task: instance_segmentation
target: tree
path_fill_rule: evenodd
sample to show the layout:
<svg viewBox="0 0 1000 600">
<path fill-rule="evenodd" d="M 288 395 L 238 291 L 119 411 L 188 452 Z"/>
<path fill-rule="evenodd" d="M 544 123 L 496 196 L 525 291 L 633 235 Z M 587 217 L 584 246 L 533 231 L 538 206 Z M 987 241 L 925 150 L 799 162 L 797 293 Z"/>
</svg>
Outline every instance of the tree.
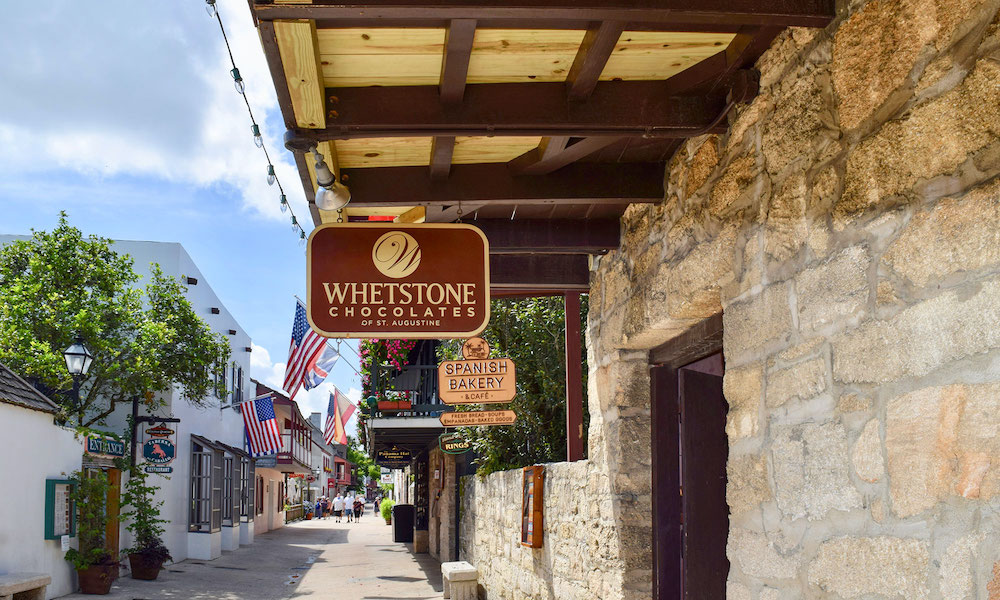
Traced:
<svg viewBox="0 0 1000 600">
<path fill-rule="evenodd" d="M 492 301 L 490 322 L 483 336 L 491 345 L 493 357 L 510 357 L 516 365 L 517 379 L 517 397 L 508 405 L 490 405 L 484 409 L 513 409 L 518 415 L 516 423 L 510 426 L 477 427 L 459 428 L 462 435 L 471 442 L 476 455 L 477 472 L 483 474 L 546 462 L 566 460 L 565 349 L 565 313 L 563 299 L 558 296 L 524 299 L 498 299 Z M 461 358 L 461 341 L 455 340 L 442 345 L 439 350 L 440 358 L 451 360 Z M 587 295 L 581 298 L 581 331 L 586 328 Z M 581 355 L 583 390 L 587 389 L 587 364 Z M 458 406 L 458 410 L 484 410 L 483 405 Z M 585 400 L 583 421 L 585 432 L 590 420 Z"/>
<path fill-rule="evenodd" d="M 62 407 L 63 416 L 75 425 L 90 426 L 102 422 L 119 404 L 138 397 L 151 404 L 149 392 L 165 392 L 178 385 L 185 400 L 201 406 L 217 386 L 214 374 L 229 362 L 229 344 L 221 334 L 214 334 L 192 307 L 180 282 L 165 275 L 154 263 L 150 281 L 142 288 L 130 257 L 115 252 L 109 239 L 85 235 L 70 225 L 66 214 L 61 212 L 58 226 L 50 232 L 32 230 L 32 237 L 0 248 L 0 360 L 25 376 Z M 67 392 L 72 388 L 72 378 L 67 371 L 62 353 L 79 335 L 95 357 L 89 371 L 81 381 L 79 406 Z"/>
<path fill-rule="evenodd" d="M 372 468 L 378 469 L 374 462 L 364 451 L 358 440 L 352 436 L 348 436 L 347 455 L 347 460 L 352 463 L 358 476 L 358 480 L 352 488 L 358 491 L 362 491 L 365 487 L 363 479 L 365 475 L 371 476 Z"/>
</svg>

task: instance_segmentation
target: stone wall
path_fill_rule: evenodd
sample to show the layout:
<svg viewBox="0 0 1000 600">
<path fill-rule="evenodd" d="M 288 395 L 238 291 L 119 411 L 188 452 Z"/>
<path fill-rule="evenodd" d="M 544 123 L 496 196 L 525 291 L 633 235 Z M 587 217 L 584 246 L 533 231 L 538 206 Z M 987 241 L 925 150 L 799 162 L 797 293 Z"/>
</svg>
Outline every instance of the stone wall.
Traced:
<svg viewBox="0 0 1000 600">
<path fill-rule="evenodd" d="M 630 207 L 623 220 L 622 248 L 594 261 L 588 330 L 590 458 L 586 463 L 552 466 L 546 516 L 587 515 L 574 523 L 546 523 L 546 549 L 525 552 L 515 545 L 519 481 L 507 473 L 466 485 L 465 552 L 484 571 L 488 598 L 650 598 L 651 536 L 648 352 L 722 310 L 724 314 L 725 392 L 729 405 L 730 600 L 802 598 L 1000 599 L 1000 342 L 1000 0 L 844 0 L 835 22 L 825 30 L 791 29 L 782 33 L 758 63 L 762 93 L 730 119 L 729 133 L 690 140 L 668 164 L 664 203 Z M 583 564 L 599 563 L 600 577 L 588 577 Z M 587 559 L 595 541 L 606 554 Z"/>
</svg>

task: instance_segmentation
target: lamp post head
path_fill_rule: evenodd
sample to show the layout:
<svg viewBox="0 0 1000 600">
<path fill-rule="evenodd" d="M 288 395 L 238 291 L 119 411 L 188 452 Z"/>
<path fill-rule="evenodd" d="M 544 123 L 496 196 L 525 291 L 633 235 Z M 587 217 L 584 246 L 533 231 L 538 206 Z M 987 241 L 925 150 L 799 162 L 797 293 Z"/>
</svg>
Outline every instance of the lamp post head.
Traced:
<svg viewBox="0 0 1000 600">
<path fill-rule="evenodd" d="M 75 377 L 86 375 L 90 367 L 93 360 L 93 356 L 87 347 L 84 345 L 82 337 L 78 336 L 73 344 L 63 351 L 64 357 L 69 373 Z"/>
</svg>

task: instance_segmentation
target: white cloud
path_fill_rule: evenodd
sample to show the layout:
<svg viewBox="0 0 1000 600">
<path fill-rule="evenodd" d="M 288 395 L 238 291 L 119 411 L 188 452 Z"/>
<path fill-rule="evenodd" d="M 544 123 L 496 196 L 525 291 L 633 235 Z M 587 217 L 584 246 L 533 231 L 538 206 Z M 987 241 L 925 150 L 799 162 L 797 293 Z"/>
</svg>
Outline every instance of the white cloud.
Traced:
<svg viewBox="0 0 1000 600">
<path fill-rule="evenodd" d="M 245 208 L 269 218 L 287 218 L 278 211 L 278 188 L 267 186 L 265 156 L 253 143 L 245 105 L 233 86 L 228 58 L 217 24 L 205 14 L 203 2 L 149 3 L 124 0 L 103 3 L 100 10 L 72 0 L 5 6 L 7 27 L 0 41 L 0 148 L 0 170 L 6 179 L 13 175 L 29 178 L 45 171 L 67 169 L 97 178 L 118 175 L 149 176 L 201 186 L 231 186 L 242 197 Z M 291 154 L 280 143 L 283 132 L 274 90 L 246 1 L 218 0 L 237 65 L 247 85 L 247 96 L 263 131 L 277 172 L 300 217 L 308 215 Z"/>
</svg>

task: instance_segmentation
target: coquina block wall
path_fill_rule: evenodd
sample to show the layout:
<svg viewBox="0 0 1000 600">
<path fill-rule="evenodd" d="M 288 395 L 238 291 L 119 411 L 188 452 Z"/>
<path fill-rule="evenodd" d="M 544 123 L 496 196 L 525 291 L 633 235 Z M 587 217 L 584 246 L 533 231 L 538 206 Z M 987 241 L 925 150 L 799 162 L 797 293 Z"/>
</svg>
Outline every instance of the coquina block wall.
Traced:
<svg viewBox="0 0 1000 600">
<path fill-rule="evenodd" d="M 663 204 L 631 207 L 623 219 L 623 246 L 594 262 L 588 334 L 590 431 L 588 462 L 548 465 L 544 549 L 519 548 L 520 472 L 499 473 L 464 482 L 463 557 L 478 565 L 486 598 L 648 598 L 651 594 L 651 507 L 648 351 L 724 310 L 725 395 L 730 406 L 727 498 L 730 508 L 728 599 L 733 600 L 811 598 L 1000 599 L 1000 223 L 1000 0 L 856 0 L 840 2 L 838 19 L 825 30 L 787 29 L 760 60 L 761 94 L 731 118 L 729 133 L 690 140 L 668 165 Z"/>
</svg>

